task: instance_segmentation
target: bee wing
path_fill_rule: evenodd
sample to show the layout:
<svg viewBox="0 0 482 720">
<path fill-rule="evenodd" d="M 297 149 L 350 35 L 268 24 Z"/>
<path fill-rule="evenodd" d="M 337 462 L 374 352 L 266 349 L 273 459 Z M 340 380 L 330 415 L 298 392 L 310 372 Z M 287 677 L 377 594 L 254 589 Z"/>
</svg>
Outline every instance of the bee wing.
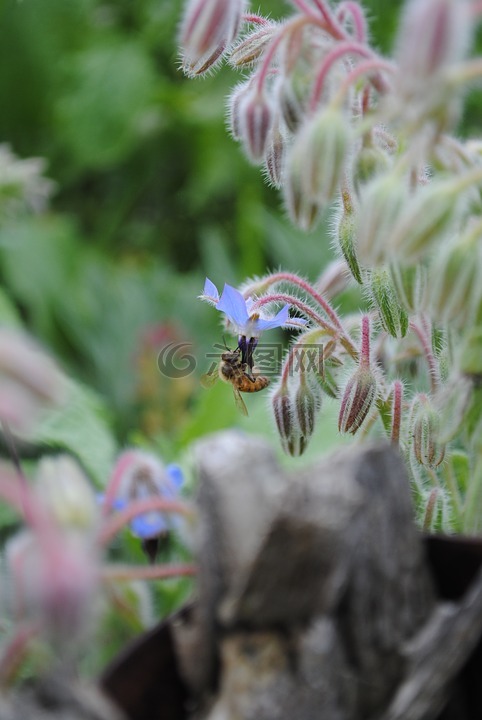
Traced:
<svg viewBox="0 0 482 720">
<path fill-rule="evenodd" d="M 200 379 L 201 386 L 207 389 L 211 388 L 215 383 L 219 377 L 218 375 L 217 366 L 213 367 L 208 373 L 203 374 Z"/>
<path fill-rule="evenodd" d="M 240 392 L 237 388 L 233 386 L 233 392 L 235 403 L 238 409 L 243 415 L 248 416 L 248 411 Z"/>
</svg>

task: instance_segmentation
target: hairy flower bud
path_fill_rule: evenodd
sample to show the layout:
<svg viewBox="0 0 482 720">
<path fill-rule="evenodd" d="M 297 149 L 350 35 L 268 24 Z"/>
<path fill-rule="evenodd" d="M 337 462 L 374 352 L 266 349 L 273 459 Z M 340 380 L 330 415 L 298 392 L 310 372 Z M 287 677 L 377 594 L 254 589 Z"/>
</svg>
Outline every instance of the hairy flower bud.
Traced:
<svg viewBox="0 0 482 720">
<path fill-rule="evenodd" d="M 445 453 L 445 446 L 439 441 L 439 414 L 427 396 L 421 393 L 414 398 L 410 414 L 410 435 L 412 439 L 412 447 L 414 455 L 418 463 L 427 467 L 437 467 L 443 461 Z"/>
<path fill-rule="evenodd" d="M 241 139 L 244 148 L 249 158 L 255 163 L 261 162 L 264 158 L 275 116 L 271 100 L 262 92 L 254 90 L 243 95 L 240 101 L 239 110 L 241 135 Z"/>
<path fill-rule="evenodd" d="M 434 398 L 433 403 L 439 417 L 439 441 L 444 444 L 453 439 L 460 430 L 473 398 L 473 381 L 468 377 L 461 375 L 453 374 L 447 378 L 447 381 L 440 388 Z"/>
<path fill-rule="evenodd" d="M 240 112 L 243 98 L 250 92 L 250 81 L 245 81 L 247 82 L 240 83 L 234 88 L 228 98 L 227 107 L 227 126 L 234 140 L 240 141 L 242 137 L 242 118 Z"/>
<path fill-rule="evenodd" d="M 265 165 L 267 176 L 275 188 L 281 188 L 284 171 L 284 166 L 286 142 L 282 132 L 280 128 L 278 119 L 276 119 L 269 137 L 265 158 Z"/>
<path fill-rule="evenodd" d="M 390 268 L 390 274 L 392 282 L 398 298 L 405 309 L 411 313 L 417 313 L 422 309 L 427 283 L 427 268 L 420 263 L 410 266 L 406 266 L 399 263 L 391 263 Z"/>
<path fill-rule="evenodd" d="M 273 411 L 283 450 L 288 454 L 294 457 L 300 456 L 306 448 L 307 441 L 298 424 L 296 407 L 290 395 L 289 389 L 285 384 L 281 384 L 272 397 L 272 403 Z"/>
<path fill-rule="evenodd" d="M 376 397 L 377 386 L 375 377 L 370 367 L 360 366 L 347 382 L 343 393 L 338 422 L 339 432 L 355 434 L 362 424 L 366 417 Z"/>
<path fill-rule="evenodd" d="M 357 240 L 357 251 L 359 259 L 365 266 L 375 266 L 385 263 L 389 254 L 388 245 L 393 228 L 403 213 L 407 201 L 408 193 L 405 179 L 395 172 L 375 178 L 364 187 L 360 197 L 359 210 L 357 214 L 358 235 Z"/>
<path fill-rule="evenodd" d="M 71 457 L 67 455 L 60 455 L 56 457 L 45 457 L 39 463 L 36 476 L 39 499 L 44 504 L 60 526 L 68 530 L 79 530 L 87 533 L 95 528 L 98 520 L 98 508 L 92 488 L 77 462 Z"/>
<path fill-rule="evenodd" d="M 301 94 L 298 90 L 294 81 L 295 79 L 293 75 L 284 76 L 278 87 L 278 100 L 284 122 L 290 132 L 295 133 L 298 129 L 305 115 L 305 108 Z"/>
<path fill-rule="evenodd" d="M 288 389 L 285 385 L 281 385 L 272 396 L 272 404 L 275 421 L 284 449 L 293 433 L 294 425 L 294 411 Z"/>
<path fill-rule="evenodd" d="M 8 542 L 6 550 L 7 563 L 12 579 L 12 597 L 17 613 L 25 614 L 41 623 L 42 631 L 47 633 L 49 640 L 73 653 L 77 645 L 85 636 L 91 614 L 99 577 L 97 559 L 91 545 L 84 542 L 83 536 L 62 533 L 56 526 L 38 533 L 24 531 L 15 536 Z"/>
<path fill-rule="evenodd" d="M 245 5 L 244 0 L 189 0 L 186 6 L 180 32 L 180 44 L 183 50 L 183 70 L 190 75 L 197 75 L 202 74 L 206 71 L 217 61 L 237 35 Z"/>
<path fill-rule="evenodd" d="M 230 64 L 236 68 L 243 68 L 254 64 L 260 58 L 275 35 L 279 28 L 278 24 L 266 21 L 263 25 L 247 35 L 237 44 L 231 52 L 229 60 Z"/>
<path fill-rule="evenodd" d="M 431 250 L 434 243 L 439 243 L 442 237 L 449 231 L 456 216 L 460 198 L 456 183 L 448 180 L 436 181 L 420 189 L 406 201 L 403 213 L 399 215 L 387 239 L 387 252 L 390 257 L 397 256 L 402 263 L 409 264 L 416 263 Z"/>
<path fill-rule="evenodd" d="M 299 129 L 287 160 L 287 173 L 293 171 L 300 174 L 301 190 L 307 198 L 323 206 L 329 203 L 339 188 L 345 165 L 346 157 L 350 142 L 350 130 L 343 113 L 332 108 L 328 108 L 317 112 L 314 116 L 308 119 Z"/>
<path fill-rule="evenodd" d="M 446 68 L 462 60 L 469 46 L 471 31 L 470 5 L 466 0 L 411 0 L 406 5 L 398 40 L 398 62 L 400 69 L 400 80 L 410 88 L 419 87 L 429 91 L 436 75 Z"/>
<path fill-rule="evenodd" d="M 322 397 L 319 386 L 314 383 L 309 383 L 305 372 L 301 373 L 299 386 L 295 394 L 294 403 L 296 418 L 302 435 L 307 440 L 312 436 L 315 425 L 316 417 L 319 412 L 321 407 Z"/>
<path fill-rule="evenodd" d="M 360 267 L 358 261 L 356 250 L 356 237 L 357 227 L 353 208 L 349 212 L 344 205 L 338 224 L 337 231 L 337 239 L 342 253 L 352 275 L 357 282 L 361 284 L 363 283 Z"/>
<path fill-rule="evenodd" d="M 401 338 L 406 335 L 408 328 L 408 315 L 400 303 L 397 296 L 388 271 L 384 268 L 376 268 L 371 272 L 370 281 L 370 289 L 372 298 L 379 312 L 383 328 L 394 338 Z"/>
<path fill-rule="evenodd" d="M 366 147 L 362 147 L 355 159 L 353 170 L 353 176 L 356 188 L 359 188 L 375 177 L 389 171 L 392 163 L 388 154 L 378 146 L 373 145 Z"/>
<path fill-rule="evenodd" d="M 482 297 L 482 286 L 480 280 L 482 265 L 481 226 L 478 222 L 479 232 L 474 233 L 469 230 L 464 236 L 454 238 L 449 242 L 443 245 L 440 250 L 433 258 L 428 271 L 428 309 L 433 319 L 440 323 L 444 323 L 463 328 L 467 326 L 473 318 Z"/>
</svg>

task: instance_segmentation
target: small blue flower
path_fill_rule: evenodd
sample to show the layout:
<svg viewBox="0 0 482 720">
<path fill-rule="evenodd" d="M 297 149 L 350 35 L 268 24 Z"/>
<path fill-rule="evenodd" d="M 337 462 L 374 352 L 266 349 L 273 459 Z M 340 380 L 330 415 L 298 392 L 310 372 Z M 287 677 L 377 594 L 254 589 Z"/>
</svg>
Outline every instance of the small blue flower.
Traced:
<svg viewBox="0 0 482 720">
<path fill-rule="evenodd" d="M 177 500 L 184 480 L 182 469 L 177 465 L 171 464 L 163 468 L 162 481 L 157 474 L 150 477 L 154 480 L 154 486 L 136 481 L 134 491 L 129 487 L 129 495 L 124 494 L 117 496 L 111 506 L 116 510 L 122 510 L 128 507 L 132 501 L 137 500 L 149 499 L 155 494 L 167 500 Z M 176 528 L 179 522 L 179 517 L 170 513 L 166 513 L 156 510 L 135 517 L 130 524 L 130 528 L 133 534 L 143 540 L 157 537 L 163 533 Z M 103 502 L 104 498 L 100 495 L 99 502 Z"/>
<path fill-rule="evenodd" d="M 255 301 L 251 298 L 245 299 L 241 292 L 226 283 L 220 297 L 216 286 L 206 277 L 204 290 L 200 298 L 215 306 L 218 310 L 224 314 L 240 337 L 257 338 L 265 330 L 281 327 L 286 327 L 299 329 L 305 325 L 306 321 L 299 318 L 290 318 L 289 313 L 289 305 L 285 305 L 274 317 L 268 318 L 262 317 L 261 313 L 257 311 L 253 313 L 252 308 Z"/>
</svg>

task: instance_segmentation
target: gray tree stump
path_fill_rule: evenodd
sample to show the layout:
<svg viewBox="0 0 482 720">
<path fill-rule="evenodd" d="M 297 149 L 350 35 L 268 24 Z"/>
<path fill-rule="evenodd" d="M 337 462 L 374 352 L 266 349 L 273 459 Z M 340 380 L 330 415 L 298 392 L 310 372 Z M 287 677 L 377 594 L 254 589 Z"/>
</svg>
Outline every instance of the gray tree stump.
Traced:
<svg viewBox="0 0 482 720">
<path fill-rule="evenodd" d="M 441 711 L 449 685 L 469 655 L 482 632 L 482 578 L 480 574 L 461 603 L 438 603 L 424 555 L 421 538 L 414 525 L 407 477 L 399 455 L 389 445 L 346 448 L 311 467 L 288 473 L 280 468 L 268 447 L 258 439 L 233 431 L 214 436 L 199 444 L 196 454 L 199 469 L 198 600 L 189 620 L 175 622 L 173 631 L 182 674 L 198 704 L 191 717 L 205 720 L 431 720 Z"/>
</svg>

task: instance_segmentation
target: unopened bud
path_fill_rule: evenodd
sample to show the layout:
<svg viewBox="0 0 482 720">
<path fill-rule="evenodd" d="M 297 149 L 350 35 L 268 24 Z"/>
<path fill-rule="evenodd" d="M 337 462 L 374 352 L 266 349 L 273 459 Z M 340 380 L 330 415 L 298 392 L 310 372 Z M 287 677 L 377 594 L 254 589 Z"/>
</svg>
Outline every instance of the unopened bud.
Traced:
<svg viewBox="0 0 482 720">
<path fill-rule="evenodd" d="M 189 74 L 201 74 L 211 67 L 212 65 L 228 47 L 235 37 L 238 31 L 244 6 L 244 0 L 189 0 L 186 6 L 180 32 L 180 42 L 185 60 L 182 68 Z"/>
<path fill-rule="evenodd" d="M 470 4 L 464 0 L 411 0 L 407 4 L 402 21 L 398 42 L 398 63 L 400 70 L 400 81 L 410 88 L 420 86 L 428 91 L 435 76 L 446 68 L 462 60 L 469 46 L 471 30 Z"/>
<path fill-rule="evenodd" d="M 440 441 L 439 433 L 440 425 L 438 413 L 426 395 L 420 394 L 413 400 L 410 416 L 410 433 L 412 440 L 412 446 L 414 455 L 418 463 L 426 467 L 437 467 L 443 461 L 445 453 L 445 447 Z"/>
<path fill-rule="evenodd" d="M 391 257 L 397 256 L 400 262 L 407 264 L 416 263 L 431 250 L 434 243 L 439 243 L 443 237 L 450 230 L 456 216 L 460 198 L 456 183 L 444 180 L 437 180 L 426 186 L 421 188 L 412 196 L 407 199 L 403 213 L 400 213 L 386 240 L 387 255 Z"/>
<path fill-rule="evenodd" d="M 322 399 L 321 392 L 317 385 L 311 385 L 305 376 L 305 373 L 301 373 L 300 383 L 295 395 L 294 402 L 296 417 L 301 433 L 306 440 L 310 438 L 313 432 L 317 415 L 320 411 Z"/>
<path fill-rule="evenodd" d="M 272 404 L 275 421 L 283 446 L 285 446 L 293 432 L 294 424 L 294 411 L 288 388 L 282 384 L 272 396 Z"/>
<path fill-rule="evenodd" d="M 464 236 L 453 238 L 450 242 L 443 244 L 440 250 L 434 257 L 429 267 L 428 274 L 428 310 L 434 320 L 457 327 L 467 327 L 474 318 L 474 314 L 482 298 L 482 289 L 480 278 L 482 271 L 482 258 L 481 233 L 473 233 L 469 230 Z"/>
<path fill-rule="evenodd" d="M 357 282 L 361 284 L 363 282 L 356 252 L 356 236 L 357 228 L 355 218 L 354 210 L 348 211 L 343 207 L 337 230 L 337 237 L 341 251 L 352 275 Z"/>
<path fill-rule="evenodd" d="M 276 23 L 266 22 L 261 27 L 250 33 L 240 41 L 232 51 L 230 55 L 229 61 L 232 66 L 236 68 L 241 68 L 249 66 L 255 63 L 262 55 L 280 27 Z"/>
<path fill-rule="evenodd" d="M 99 570 L 92 545 L 84 543 L 82 536 L 62 533 L 55 526 L 38 533 L 24 531 L 13 537 L 7 545 L 6 556 L 12 579 L 13 599 L 16 612 L 20 615 L 24 614 L 40 622 L 43 631 L 47 632 L 50 640 L 61 644 L 62 648 L 72 649 L 85 636 L 99 577 Z"/>
<path fill-rule="evenodd" d="M 234 88 L 229 96 L 227 104 L 227 126 L 234 140 L 240 141 L 242 137 L 242 120 L 240 110 L 242 103 L 242 99 L 250 92 L 250 82 L 248 81 L 239 84 Z"/>
<path fill-rule="evenodd" d="M 221 62 L 226 47 L 225 45 L 221 45 L 213 51 L 194 59 L 184 54 L 181 59 L 181 66 L 182 70 L 187 77 L 194 78 L 203 75 L 214 68 L 217 64 Z"/>
<path fill-rule="evenodd" d="M 298 89 L 296 84 L 294 75 L 289 75 L 284 77 L 279 86 L 278 94 L 279 103 L 283 119 L 289 131 L 295 133 L 298 129 L 305 115 L 305 107 L 303 102 L 301 93 Z"/>
<path fill-rule="evenodd" d="M 328 108 L 317 112 L 314 116 L 305 121 L 298 131 L 287 159 L 287 175 L 292 171 L 300 176 L 301 191 L 306 198 L 323 206 L 327 205 L 332 199 L 339 188 L 345 166 L 346 158 L 351 138 L 350 129 L 343 113 L 332 108 Z"/>
<path fill-rule="evenodd" d="M 283 178 L 286 141 L 280 129 L 278 120 L 276 120 L 273 126 L 272 132 L 270 134 L 266 151 L 265 162 L 266 171 L 270 182 L 277 188 L 281 187 Z"/>
<path fill-rule="evenodd" d="M 351 377 L 346 385 L 343 393 L 338 423 L 339 432 L 355 434 L 362 424 L 371 408 L 376 396 L 377 386 L 375 377 L 370 367 L 360 366 Z"/>
<path fill-rule="evenodd" d="M 399 301 L 400 301 L 404 308 L 411 313 L 417 313 L 422 309 L 427 283 L 427 269 L 422 263 L 417 263 L 416 265 L 406 266 L 401 263 L 392 263 L 390 266 L 390 276 Z"/>
<path fill-rule="evenodd" d="M 362 148 L 356 157 L 353 170 L 353 176 L 357 189 L 378 175 L 388 172 L 392 164 L 390 156 L 378 146 L 373 145 Z"/>
<path fill-rule="evenodd" d="M 36 477 L 39 499 L 48 509 L 59 525 L 67 530 L 91 531 L 96 527 L 98 516 L 98 506 L 92 489 L 87 478 L 76 461 L 68 455 L 61 455 L 57 457 L 45 457 L 39 463 Z"/>
<path fill-rule="evenodd" d="M 473 381 L 467 376 L 456 376 L 449 376 L 447 380 L 439 389 L 434 398 L 434 404 L 439 416 L 439 440 L 443 445 L 453 439 L 460 430 L 473 398 Z"/>
<path fill-rule="evenodd" d="M 393 172 L 375 178 L 364 187 L 361 194 L 357 216 L 358 233 L 357 242 L 357 251 L 358 257 L 362 264 L 371 267 L 384 264 L 389 257 L 388 243 L 394 227 L 403 213 L 406 204 L 408 193 L 405 180 L 399 173 Z"/>
<path fill-rule="evenodd" d="M 372 297 L 379 313 L 383 328 L 394 338 L 401 338 L 406 335 L 408 328 L 408 315 L 398 300 L 395 290 L 388 271 L 383 268 L 376 268 L 371 272 L 370 281 L 370 288 Z"/>
<path fill-rule="evenodd" d="M 440 510 L 439 505 L 441 501 L 441 492 L 440 488 L 436 487 L 429 492 L 427 496 L 423 513 L 423 518 L 422 527 L 423 531 L 428 532 L 435 530 L 435 528 Z"/>
<path fill-rule="evenodd" d="M 256 163 L 261 162 L 264 158 L 274 120 L 274 113 L 271 101 L 264 93 L 255 90 L 242 96 L 240 103 L 239 110 L 241 125 L 241 139 L 244 148 L 249 158 Z"/>
</svg>

